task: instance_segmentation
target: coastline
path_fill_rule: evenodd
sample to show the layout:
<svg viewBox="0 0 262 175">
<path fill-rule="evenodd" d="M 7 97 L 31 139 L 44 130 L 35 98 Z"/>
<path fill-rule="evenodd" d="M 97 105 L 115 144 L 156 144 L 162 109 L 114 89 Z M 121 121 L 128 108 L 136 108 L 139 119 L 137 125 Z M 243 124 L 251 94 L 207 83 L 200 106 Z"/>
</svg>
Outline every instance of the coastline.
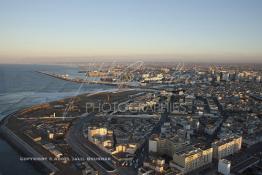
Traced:
<svg viewBox="0 0 262 175">
<path fill-rule="evenodd" d="M 16 159 L 17 161 L 17 157 L 24 156 L 22 157 L 26 156 L 20 149 L 20 148 L 15 145 L 11 142 L 5 138 L 5 137 L 1 132 L 0 134 L 0 138 L 1 146 L 4 145 L 5 145 L 9 148 L 6 149 L 10 149 L 15 156 L 16 154 Z M 28 168 L 28 166 L 30 166 L 34 172 L 38 175 L 44 175 L 45 173 L 39 169 L 43 168 L 40 166 L 42 165 L 40 165 L 35 162 L 31 162 L 33 161 L 29 162 L 24 162 Z M 0 172 L 0 175 L 2 175 L 1 173 L 3 172 Z M 22 160 L 21 163 L 23 163 Z M 18 161 L 20 161 L 19 159 Z"/>
<path fill-rule="evenodd" d="M 28 144 L 20 138 L 6 126 L 8 122 L 9 118 L 13 117 L 18 113 L 24 110 L 29 108 L 23 108 L 5 116 L 0 122 L 0 132 L 1 138 L 2 138 L 12 147 L 20 154 L 18 155 L 22 155 L 34 157 L 42 157 L 42 155 L 36 151 Z M 54 165 L 47 161 L 39 161 L 35 162 L 31 161 L 30 162 L 36 170 L 37 171 L 41 174 L 51 173 L 54 172 L 58 171 L 58 170 Z"/>
<path fill-rule="evenodd" d="M 59 100 L 63 100 L 68 99 L 73 97 L 71 96 L 44 103 L 43 103 L 32 105 L 28 107 L 24 107 L 8 114 L 2 118 L 0 120 L 0 138 L 7 142 L 20 156 L 39 157 L 43 157 L 43 155 L 42 155 L 38 152 L 31 146 L 19 137 L 7 126 L 8 122 L 9 119 L 24 111 L 24 110 L 43 105 L 49 103 L 55 102 Z M 48 174 L 53 173 L 58 171 L 60 170 L 51 163 L 52 162 L 46 161 L 29 161 L 29 162 L 35 169 L 35 170 L 41 174 Z M 76 96 L 85 95 L 92 96 L 100 93 L 121 91 L 125 91 L 128 89 L 122 90 L 117 89 L 113 88 L 115 89 L 102 90 L 94 91 L 89 93 L 85 92 L 85 93 L 79 94 Z M 131 90 L 133 89 L 129 89 L 127 90 Z"/>
</svg>

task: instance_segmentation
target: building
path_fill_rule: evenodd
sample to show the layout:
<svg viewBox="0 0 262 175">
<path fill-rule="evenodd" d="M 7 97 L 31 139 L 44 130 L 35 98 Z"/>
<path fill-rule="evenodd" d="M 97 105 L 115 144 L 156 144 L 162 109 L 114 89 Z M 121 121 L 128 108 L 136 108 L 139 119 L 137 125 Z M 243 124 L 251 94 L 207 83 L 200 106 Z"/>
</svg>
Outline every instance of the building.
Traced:
<svg viewBox="0 0 262 175">
<path fill-rule="evenodd" d="M 125 152 L 130 154 L 134 154 L 138 146 L 136 145 L 138 144 L 120 144 L 115 147 L 115 151 L 113 152 L 112 153 L 112 154 L 116 154 L 121 152 Z"/>
<path fill-rule="evenodd" d="M 111 153 L 113 157 L 119 161 L 122 165 L 123 166 L 131 166 L 133 162 L 132 162 L 134 158 L 135 153 L 138 147 L 138 145 L 136 144 L 119 144 L 121 145 L 117 145 L 113 151 Z"/>
<path fill-rule="evenodd" d="M 210 164 L 212 161 L 212 156 L 213 150 L 212 148 L 200 149 L 202 148 L 197 148 L 191 145 L 189 145 L 181 149 L 177 150 L 173 157 L 173 161 L 171 162 L 170 163 L 171 168 L 172 166 L 180 170 L 184 173 L 187 173 L 204 166 Z"/>
<path fill-rule="evenodd" d="M 113 131 L 103 127 L 88 127 L 88 140 L 92 142 L 98 146 L 105 151 L 111 153 L 111 152 L 113 148 L 114 142 L 113 135 Z"/>
<path fill-rule="evenodd" d="M 184 173 L 187 173 L 197 169 L 206 165 L 210 164 L 212 161 L 213 148 L 198 148 L 194 146 L 190 145 L 188 145 L 176 151 L 173 156 L 173 161 L 170 162 L 170 167 L 173 167 L 178 169 Z"/>
<path fill-rule="evenodd" d="M 231 162 L 225 159 L 220 159 L 218 165 L 218 172 L 224 175 L 230 175 L 230 172 Z"/>
<path fill-rule="evenodd" d="M 106 76 L 109 74 L 107 72 L 97 71 L 92 71 L 87 73 L 89 77 L 101 77 Z"/>
<path fill-rule="evenodd" d="M 148 159 L 144 161 L 143 166 L 138 169 L 138 175 L 181 175 L 181 171 L 177 170 L 179 169 L 171 168 L 166 164 L 165 159 L 164 159 L 153 154 L 154 155 L 150 155 Z"/>
<path fill-rule="evenodd" d="M 100 128 L 92 127 L 88 127 L 88 138 L 95 136 L 95 135 L 104 136 L 107 134 L 107 128 L 102 128 L 104 127 Z"/>
<path fill-rule="evenodd" d="M 149 152 L 157 152 L 157 147 L 158 141 L 154 139 L 150 139 L 149 142 Z"/>
<path fill-rule="evenodd" d="M 163 74 L 159 73 L 161 74 L 158 74 L 154 77 L 146 77 L 145 76 L 144 81 L 148 82 L 151 81 L 159 81 L 163 80 L 164 77 Z"/>
<path fill-rule="evenodd" d="M 229 155 L 231 155 L 237 152 L 241 149 L 242 141 L 242 136 L 234 136 L 232 137 L 226 138 L 212 143 L 213 153 L 213 157 L 217 159 L 221 159 Z"/>
<path fill-rule="evenodd" d="M 154 134 L 150 137 L 149 142 L 149 152 L 152 152 L 157 153 L 161 155 L 165 155 L 163 154 L 169 155 L 172 157 L 176 149 L 182 148 L 183 147 L 187 144 L 185 140 L 180 138 L 180 137 L 176 135 L 171 137 L 165 137 L 165 135 L 157 136 L 159 135 Z"/>
<path fill-rule="evenodd" d="M 28 131 L 27 130 L 26 135 L 35 142 L 40 142 L 42 139 L 42 137 L 34 132 L 30 131 Z"/>
<path fill-rule="evenodd" d="M 162 173 L 164 172 L 165 160 L 163 159 L 154 159 L 156 160 L 147 161 L 143 163 L 143 167 L 146 167 L 153 170 L 158 173 Z"/>
</svg>

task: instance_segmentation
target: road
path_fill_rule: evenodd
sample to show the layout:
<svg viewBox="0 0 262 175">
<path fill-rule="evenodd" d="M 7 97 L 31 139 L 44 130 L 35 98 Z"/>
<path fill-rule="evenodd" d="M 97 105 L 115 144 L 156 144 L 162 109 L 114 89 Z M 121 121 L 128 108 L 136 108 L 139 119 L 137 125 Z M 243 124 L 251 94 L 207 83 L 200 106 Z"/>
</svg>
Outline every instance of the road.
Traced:
<svg viewBox="0 0 262 175">
<path fill-rule="evenodd" d="M 231 172 L 234 172 L 241 173 L 248 168 L 252 166 L 257 164 L 259 161 L 259 159 L 254 157 L 251 157 L 241 162 L 235 166 L 234 165 L 231 169 Z"/>
<path fill-rule="evenodd" d="M 108 161 L 90 161 L 89 163 L 100 172 L 104 174 L 109 174 L 112 172 L 123 175 L 135 175 L 137 174 L 137 170 L 132 167 L 117 167 L 117 166 L 121 165 L 116 158 L 115 158 L 108 153 L 102 150 L 97 146 L 84 137 L 83 132 L 83 130 L 84 124 L 88 123 L 92 118 L 97 117 L 93 114 L 83 114 L 87 116 L 81 116 L 75 121 L 67 134 L 66 139 L 67 142 L 72 148 L 76 153 L 85 158 L 88 157 L 108 157 L 112 160 Z M 137 151 L 137 154 L 136 159 L 139 159 L 140 164 L 142 163 L 145 156 L 141 156 L 141 154 L 139 154 L 145 150 L 143 148 L 147 146 L 147 142 L 145 142 L 145 144 L 141 149 Z M 127 102 L 130 100 L 125 97 L 124 98 L 122 97 L 117 99 L 118 102 Z M 157 128 L 159 129 L 160 124 Z M 161 123 L 163 122 L 161 119 Z M 145 139 L 148 140 L 148 138 Z"/>
<path fill-rule="evenodd" d="M 76 121 L 70 129 L 66 137 L 66 140 L 67 142 L 72 148 L 75 152 L 84 158 L 86 158 L 90 157 L 95 158 L 104 157 L 104 155 L 102 155 L 99 153 L 98 153 L 92 148 L 90 146 L 86 141 L 88 140 L 84 138 L 82 134 L 82 129 L 84 124 L 94 117 L 95 117 L 94 114 L 90 114 L 85 117 L 81 117 L 80 119 Z M 107 174 L 111 174 L 109 173 L 115 171 L 115 169 L 113 166 L 111 161 L 107 161 L 97 160 L 95 161 L 89 161 L 90 164 L 94 167 L 101 173 L 106 175 Z"/>
<path fill-rule="evenodd" d="M 110 158 L 110 160 L 108 161 L 96 160 L 98 161 L 89 161 L 90 164 L 101 173 L 104 174 L 108 174 L 117 173 L 123 175 L 135 175 L 136 171 L 132 168 L 126 167 L 115 167 L 113 163 L 114 162 L 118 162 L 117 160 L 108 153 L 102 150 L 94 144 L 89 141 L 88 140 L 88 139 L 83 136 L 83 128 L 84 124 L 88 122 L 90 120 L 96 116 L 93 114 L 88 114 L 88 115 L 84 117 L 80 117 L 73 125 L 70 129 L 66 137 L 67 142 L 72 148 L 76 153 L 85 158 L 91 157 L 95 157 L 99 158 L 103 157 Z"/>
</svg>

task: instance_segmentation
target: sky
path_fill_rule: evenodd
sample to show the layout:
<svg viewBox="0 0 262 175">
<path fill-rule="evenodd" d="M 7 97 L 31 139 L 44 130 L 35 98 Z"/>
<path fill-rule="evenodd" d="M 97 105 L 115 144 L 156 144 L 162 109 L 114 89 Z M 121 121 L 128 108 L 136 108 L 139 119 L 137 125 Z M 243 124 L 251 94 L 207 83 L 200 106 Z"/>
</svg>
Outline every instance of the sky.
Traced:
<svg viewBox="0 0 262 175">
<path fill-rule="evenodd" d="M 256 0 L 0 0 L 0 63 L 32 63 L 55 62 L 67 62 L 109 60 L 138 60 L 153 61 L 166 60 L 171 61 L 216 62 L 224 61 L 237 62 L 262 62 L 262 0 Z"/>
</svg>

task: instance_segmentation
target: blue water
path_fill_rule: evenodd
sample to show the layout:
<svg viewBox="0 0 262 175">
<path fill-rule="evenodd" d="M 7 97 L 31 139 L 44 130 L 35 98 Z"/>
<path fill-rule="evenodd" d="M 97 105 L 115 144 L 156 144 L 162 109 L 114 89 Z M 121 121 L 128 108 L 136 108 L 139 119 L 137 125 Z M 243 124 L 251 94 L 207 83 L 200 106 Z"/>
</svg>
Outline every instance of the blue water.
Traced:
<svg viewBox="0 0 262 175">
<path fill-rule="evenodd" d="M 83 74 L 78 73 L 79 69 L 75 67 L 57 66 L 43 65 L 0 65 L 0 119 L 1 119 L 8 114 L 18 109 L 32 105 L 55 100 L 75 95 L 79 93 L 91 92 L 95 91 L 112 89 L 112 87 L 101 85 L 90 85 L 85 84 L 78 93 L 78 91 L 80 84 L 73 83 L 66 81 L 60 80 L 35 72 L 36 71 L 45 71 L 62 74 L 67 74 L 73 77 L 83 77 Z M 36 174 L 35 175 L 39 174 L 32 166 L 31 164 L 24 162 L 20 162 L 18 153 L 4 141 L 0 139 L 0 174 L 7 175 L 17 174 L 18 171 L 20 175 Z"/>
</svg>

